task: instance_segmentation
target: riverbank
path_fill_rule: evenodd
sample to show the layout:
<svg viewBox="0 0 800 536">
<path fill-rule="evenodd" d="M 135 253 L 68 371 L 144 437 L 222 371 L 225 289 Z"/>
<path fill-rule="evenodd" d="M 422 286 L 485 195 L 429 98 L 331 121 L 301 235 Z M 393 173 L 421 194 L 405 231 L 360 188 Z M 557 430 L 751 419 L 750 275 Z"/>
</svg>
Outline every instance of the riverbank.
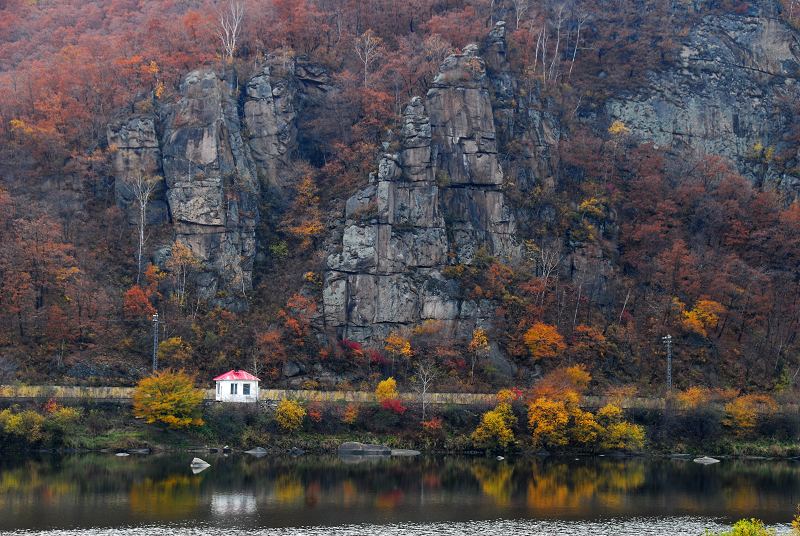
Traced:
<svg viewBox="0 0 800 536">
<path fill-rule="evenodd" d="M 273 406 L 205 403 L 202 410 L 203 425 L 182 430 L 174 430 L 135 419 L 126 403 L 87 401 L 67 406 L 52 402 L 27 401 L 23 403 L 0 405 L 0 411 L 7 410 L 5 425 L 0 422 L 0 450 L 33 451 L 137 451 L 143 449 L 154 451 L 207 451 L 225 446 L 238 450 L 262 447 L 273 453 L 286 453 L 293 449 L 313 453 L 332 453 L 342 443 L 348 441 L 383 444 L 390 447 L 442 453 L 485 453 L 490 451 L 521 455 L 544 454 L 544 450 L 533 447 L 527 428 L 524 407 L 514 407 L 517 424 L 512 430 L 515 440 L 505 448 L 477 445 L 471 436 L 487 407 L 483 405 L 439 405 L 433 411 L 433 417 L 422 424 L 418 408 L 411 406 L 401 415 L 375 404 L 314 403 L 306 404 L 307 415 L 301 427 L 291 432 L 285 431 L 276 423 Z M 668 412 L 656 410 L 629 410 L 625 417 L 644 428 L 646 435 L 644 447 L 625 454 L 665 457 L 681 455 L 690 456 L 781 458 L 800 458 L 800 443 L 797 439 L 795 419 L 780 415 L 764 420 L 752 435 L 744 436 L 721 425 L 720 414 L 706 411 Z M 550 454 L 623 454 L 618 449 L 552 448 Z"/>
</svg>

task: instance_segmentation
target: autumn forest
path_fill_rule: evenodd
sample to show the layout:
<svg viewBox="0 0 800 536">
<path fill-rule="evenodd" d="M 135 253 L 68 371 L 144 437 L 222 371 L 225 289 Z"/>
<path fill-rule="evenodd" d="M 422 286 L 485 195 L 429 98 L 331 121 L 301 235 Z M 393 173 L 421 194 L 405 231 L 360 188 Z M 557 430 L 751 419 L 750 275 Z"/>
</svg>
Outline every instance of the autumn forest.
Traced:
<svg viewBox="0 0 800 536">
<path fill-rule="evenodd" d="M 672 336 L 674 386 L 778 394 L 795 390 L 800 372 L 800 173 L 800 111 L 794 83 L 800 63 L 759 64 L 758 44 L 735 49 L 748 70 L 729 75 L 721 92 L 703 87 L 705 72 L 685 59 L 704 47 L 720 47 L 717 29 L 734 36 L 741 21 L 769 21 L 774 48 L 782 35 L 797 36 L 800 8 L 787 0 L 674 2 L 630 0 L 244 0 L 240 2 L 193 0 L 0 0 L 0 382 L 131 385 L 151 371 L 152 314 L 160 314 L 158 360 L 165 367 L 189 369 L 206 379 L 234 367 L 257 371 L 266 385 L 367 390 L 391 374 L 404 386 L 433 366 L 435 390 L 490 392 L 506 387 L 526 389 L 555 369 L 589 372 L 588 393 L 630 389 L 646 395 L 662 394 L 666 380 L 666 335 Z M 245 140 L 230 144 L 234 170 L 254 169 L 251 188 L 240 171 L 220 175 L 222 208 L 198 216 L 185 208 L 207 203 L 211 171 L 178 180 L 176 143 L 200 121 L 214 92 L 222 92 L 221 135 Z M 403 260 L 389 273 L 362 264 L 373 244 L 348 245 L 373 225 L 427 247 L 431 262 Z M 438 197 L 428 224 L 382 220 L 380 184 L 423 184 Z M 692 134 L 676 134 L 686 125 L 667 124 L 641 111 L 679 77 L 706 100 L 684 111 Z M 480 161 L 497 162 L 497 169 L 462 180 L 449 159 L 449 135 L 463 127 L 478 140 Z M 699 126 L 696 119 L 719 94 L 754 95 L 754 112 L 737 112 L 728 131 L 726 101 Z M 502 227 L 468 227 L 477 240 L 465 249 L 456 207 L 468 215 L 503 212 Z M 252 116 L 267 101 L 276 142 L 260 157 Z M 153 140 L 134 149 L 117 141 L 131 117 L 152 125 Z M 420 166 L 410 156 L 422 146 L 433 155 Z M 412 282 L 384 291 L 381 283 L 402 276 Z M 268 73 L 271 95 L 260 97 L 260 73 Z M 343 313 L 335 312 L 337 279 L 342 279 Z M 367 295 L 376 302 L 374 317 L 362 312 Z M 400 162 L 396 178 L 383 178 L 392 161 Z M 373 276 L 377 295 L 362 285 Z M 346 265 L 351 249 L 359 263 Z M 408 294 L 420 304 L 404 306 Z"/>
</svg>

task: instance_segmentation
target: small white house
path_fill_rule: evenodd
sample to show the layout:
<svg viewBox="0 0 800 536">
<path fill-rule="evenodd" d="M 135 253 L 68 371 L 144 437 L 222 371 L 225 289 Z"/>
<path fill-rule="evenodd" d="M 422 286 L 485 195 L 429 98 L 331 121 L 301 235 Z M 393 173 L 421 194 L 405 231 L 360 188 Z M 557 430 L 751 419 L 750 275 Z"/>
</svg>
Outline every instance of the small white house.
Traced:
<svg viewBox="0 0 800 536">
<path fill-rule="evenodd" d="M 259 397 L 259 378 L 256 377 L 243 370 L 232 370 L 213 379 L 216 383 L 216 400 L 226 402 L 257 402 Z"/>
</svg>

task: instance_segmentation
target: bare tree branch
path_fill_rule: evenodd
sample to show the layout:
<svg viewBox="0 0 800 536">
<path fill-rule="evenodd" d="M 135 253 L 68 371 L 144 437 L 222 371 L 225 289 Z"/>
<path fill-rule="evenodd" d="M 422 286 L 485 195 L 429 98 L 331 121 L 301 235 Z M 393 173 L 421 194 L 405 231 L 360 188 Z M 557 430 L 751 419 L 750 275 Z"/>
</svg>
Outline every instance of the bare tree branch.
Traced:
<svg viewBox="0 0 800 536">
<path fill-rule="evenodd" d="M 226 7 L 218 9 L 218 23 L 217 34 L 222 44 L 223 51 L 228 61 L 232 61 L 236 50 L 238 40 L 241 30 L 241 26 L 245 11 L 243 2 L 233 0 L 229 0 Z"/>
<path fill-rule="evenodd" d="M 415 374 L 411 379 L 416 391 L 419 395 L 422 408 L 422 420 L 426 419 L 427 395 L 436 380 L 440 375 L 440 371 L 435 362 L 432 358 L 421 358 L 415 365 Z"/>
<path fill-rule="evenodd" d="M 368 82 L 369 68 L 372 63 L 382 56 L 383 52 L 382 39 L 374 34 L 371 29 L 365 32 L 355 40 L 355 50 L 364 67 L 364 88 L 368 87 Z"/>
<path fill-rule="evenodd" d="M 129 185 L 135 201 L 138 207 L 138 236 L 137 267 L 136 284 L 139 284 L 142 272 L 142 265 L 143 253 L 145 242 L 145 229 L 147 220 L 146 217 L 147 207 L 158 182 L 159 178 L 147 177 L 139 173 Z"/>
</svg>

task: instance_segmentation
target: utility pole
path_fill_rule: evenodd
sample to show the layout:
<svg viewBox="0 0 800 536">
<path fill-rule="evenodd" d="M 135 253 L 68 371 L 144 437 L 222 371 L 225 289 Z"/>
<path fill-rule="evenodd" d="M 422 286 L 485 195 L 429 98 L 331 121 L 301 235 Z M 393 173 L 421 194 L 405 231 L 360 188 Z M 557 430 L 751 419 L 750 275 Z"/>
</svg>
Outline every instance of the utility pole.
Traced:
<svg viewBox="0 0 800 536">
<path fill-rule="evenodd" d="M 672 338 L 669 334 L 661 338 L 666 347 L 667 353 L 667 376 L 666 378 L 668 391 L 672 391 Z"/>
<path fill-rule="evenodd" d="M 158 353 L 158 336 L 159 316 L 157 312 L 152 315 L 153 329 L 153 344 L 152 363 L 152 367 L 154 373 L 157 370 L 158 366 L 157 351 Z"/>
</svg>

